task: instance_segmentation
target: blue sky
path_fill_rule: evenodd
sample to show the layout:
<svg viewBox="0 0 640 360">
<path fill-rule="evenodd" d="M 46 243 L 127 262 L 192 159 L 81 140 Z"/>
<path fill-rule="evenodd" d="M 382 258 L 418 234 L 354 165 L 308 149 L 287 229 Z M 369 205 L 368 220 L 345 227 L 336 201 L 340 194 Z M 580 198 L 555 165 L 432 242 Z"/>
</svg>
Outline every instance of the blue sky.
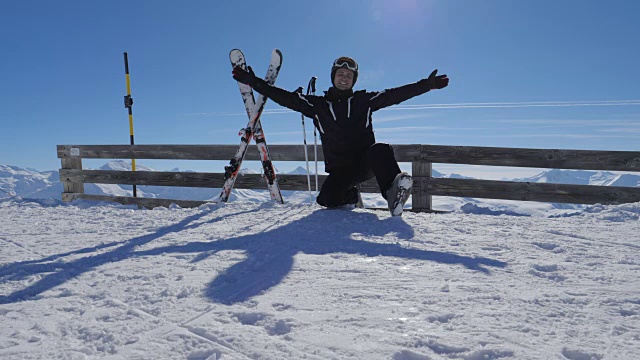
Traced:
<svg viewBox="0 0 640 360">
<path fill-rule="evenodd" d="M 3 54 L 0 58 L 0 163 L 49 170 L 61 167 L 55 151 L 56 144 L 129 144 L 128 116 L 122 100 L 126 92 L 122 52 L 129 53 L 136 144 L 239 144 L 237 133 L 247 122 L 237 85 L 231 76 L 228 54 L 233 47 L 243 49 L 248 62 L 260 76 L 265 71 L 272 48 L 280 48 L 285 59 L 276 85 L 291 90 L 306 85 L 311 76 L 318 76 L 318 92 L 330 87 L 330 65 L 337 56 L 348 55 L 358 60 L 361 70 L 355 89 L 381 90 L 417 81 L 437 68 L 452 79 L 449 88 L 425 94 L 373 116 L 378 141 L 399 144 L 425 144 L 613 150 L 638 150 L 640 130 L 640 51 L 637 43 L 640 36 L 640 1 L 545 0 L 509 1 L 434 0 L 252 1 L 19 1 L 0 2 L 0 34 Z M 302 144 L 301 117 L 270 102 L 262 118 L 268 144 Z M 222 172 L 223 162 L 172 162 L 142 161 L 159 170 L 175 168 Z M 312 129 L 307 119 L 307 138 L 312 139 Z M 289 164 L 275 164 L 285 172 Z"/>
</svg>

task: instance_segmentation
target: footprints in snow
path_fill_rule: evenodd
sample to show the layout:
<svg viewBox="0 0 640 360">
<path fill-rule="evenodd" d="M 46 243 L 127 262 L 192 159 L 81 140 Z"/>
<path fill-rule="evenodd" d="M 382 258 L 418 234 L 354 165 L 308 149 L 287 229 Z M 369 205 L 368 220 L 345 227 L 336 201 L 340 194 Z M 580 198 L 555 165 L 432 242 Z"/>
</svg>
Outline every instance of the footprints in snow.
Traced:
<svg viewBox="0 0 640 360">
<path fill-rule="evenodd" d="M 561 253 L 565 250 L 561 248 L 560 245 L 553 243 L 533 242 L 532 244 L 540 248 L 541 249 L 551 251 L 555 253 Z"/>
<path fill-rule="evenodd" d="M 603 355 L 594 353 L 589 353 L 578 350 L 574 350 L 566 348 L 565 347 L 562 351 L 562 355 L 566 358 L 570 360 L 598 360 L 603 359 Z"/>
<path fill-rule="evenodd" d="M 550 280 L 556 282 L 561 282 L 566 281 L 567 277 L 559 273 L 560 267 L 556 264 L 533 264 L 528 272 L 531 275 L 541 278 Z M 531 244 L 540 249 L 551 252 L 557 254 L 564 253 L 565 251 L 561 246 L 555 243 L 551 242 L 534 242 Z"/>
<path fill-rule="evenodd" d="M 493 349 L 487 348 L 474 351 L 467 347 L 455 346 L 449 345 L 434 339 L 419 340 L 406 345 L 413 349 L 427 348 L 432 352 L 436 354 L 448 357 L 464 357 L 464 359 L 475 360 L 511 358 L 516 355 L 513 351 L 502 349 Z M 417 351 L 405 349 L 394 354 L 392 360 L 428 360 L 432 357 Z"/>
<path fill-rule="evenodd" d="M 561 282 L 566 280 L 567 278 L 566 276 L 562 275 L 558 272 L 559 267 L 555 263 L 550 265 L 532 265 L 532 267 L 529 271 L 529 275 L 530 274 L 537 277 L 546 279 L 557 282 Z"/>
<path fill-rule="evenodd" d="M 263 327 L 270 336 L 279 336 L 286 335 L 291 332 L 294 325 L 290 319 L 282 320 L 284 319 L 275 319 L 274 316 L 266 313 L 254 312 L 239 312 L 232 315 L 237 321 L 243 325 Z"/>
</svg>

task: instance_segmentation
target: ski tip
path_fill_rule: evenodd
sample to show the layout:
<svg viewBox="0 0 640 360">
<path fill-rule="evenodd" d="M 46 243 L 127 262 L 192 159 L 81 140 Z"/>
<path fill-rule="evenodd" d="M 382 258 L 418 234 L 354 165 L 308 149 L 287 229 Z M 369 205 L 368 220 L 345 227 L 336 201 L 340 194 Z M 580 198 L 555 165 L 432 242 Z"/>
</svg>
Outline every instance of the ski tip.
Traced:
<svg viewBox="0 0 640 360">
<path fill-rule="evenodd" d="M 246 67 L 244 55 L 241 50 L 236 49 L 232 49 L 229 54 L 229 58 L 231 61 L 232 65 L 244 64 L 244 67 Z"/>
<path fill-rule="evenodd" d="M 282 52 L 278 49 L 276 48 L 272 51 L 277 54 L 282 58 Z"/>
</svg>

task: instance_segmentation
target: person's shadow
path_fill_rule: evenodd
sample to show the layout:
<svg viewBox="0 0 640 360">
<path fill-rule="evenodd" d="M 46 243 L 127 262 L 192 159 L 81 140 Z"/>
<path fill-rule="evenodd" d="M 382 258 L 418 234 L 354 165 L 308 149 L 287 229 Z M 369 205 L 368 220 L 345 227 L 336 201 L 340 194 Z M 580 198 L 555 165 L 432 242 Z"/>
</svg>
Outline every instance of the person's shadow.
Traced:
<svg viewBox="0 0 640 360">
<path fill-rule="evenodd" d="M 317 210 L 309 215 L 269 231 L 212 242 L 194 242 L 183 245 L 156 248 L 135 254 L 138 256 L 146 256 L 169 253 L 199 253 L 192 262 L 199 262 L 221 251 L 228 250 L 240 250 L 245 252 L 245 258 L 218 275 L 206 288 L 206 294 L 212 301 L 225 304 L 232 304 L 245 301 L 277 285 L 287 276 L 293 265 L 294 256 L 299 253 L 322 255 L 334 253 L 357 254 L 368 257 L 388 256 L 461 265 L 467 268 L 489 274 L 488 267 L 505 267 L 507 263 L 489 258 L 463 256 L 445 252 L 419 250 L 404 247 L 397 243 L 377 243 L 353 239 L 354 235 L 371 236 L 383 236 L 394 232 L 399 239 L 411 239 L 414 235 L 413 229 L 400 218 L 386 218 L 381 220 L 373 213 L 341 211 L 341 216 L 335 216 L 336 211 Z"/>
<path fill-rule="evenodd" d="M 146 244 L 166 234 L 200 226 L 202 222 L 195 223 L 208 212 L 202 212 L 187 218 L 176 224 L 159 229 L 156 233 L 134 238 L 124 242 L 113 243 L 52 256 L 36 261 L 26 261 L 0 266 L 0 282 L 23 279 L 41 273 L 50 273 L 34 284 L 8 295 L 0 296 L 0 303 L 10 303 L 28 299 L 106 263 L 130 258 L 175 253 L 197 254 L 191 262 L 198 263 L 221 251 L 234 250 L 243 251 L 246 257 L 215 277 L 205 290 L 205 295 L 215 303 L 232 304 L 245 301 L 277 285 L 287 276 L 293 265 L 294 256 L 299 253 L 322 255 L 334 253 L 357 254 L 370 257 L 379 256 L 388 256 L 458 265 L 488 274 L 488 267 L 505 267 L 507 263 L 489 258 L 464 256 L 445 252 L 419 250 L 405 247 L 397 243 L 377 243 L 354 239 L 354 237 L 381 236 L 393 233 L 400 239 L 411 239 L 414 235 L 413 229 L 400 218 L 387 218 L 380 220 L 375 213 L 367 212 L 333 211 L 319 209 L 308 215 L 276 228 L 278 219 L 273 219 L 273 229 L 254 234 L 207 242 L 192 242 L 181 245 L 159 247 L 147 250 L 136 250 L 138 246 Z M 111 246 L 117 247 L 102 253 L 79 258 L 69 262 L 56 262 L 55 260 L 69 255 L 95 252 Z M 249 216 L 254 210 L 225 215 L 212 219 L 206 223 L 219 221 L 225 218 L 245 214 Z"/>
</svg>

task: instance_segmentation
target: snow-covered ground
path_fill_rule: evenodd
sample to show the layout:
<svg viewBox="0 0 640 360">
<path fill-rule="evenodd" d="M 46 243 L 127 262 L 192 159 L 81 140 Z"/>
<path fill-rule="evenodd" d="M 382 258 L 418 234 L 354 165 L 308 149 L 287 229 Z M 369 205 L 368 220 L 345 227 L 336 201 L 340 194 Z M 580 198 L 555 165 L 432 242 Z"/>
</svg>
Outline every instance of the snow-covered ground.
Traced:
<svg viewBox="0 0 640 360">
<path fill-rule="evenodd" d="M 13 197 L 0 202 L 0 359 L 383 359 L 406 360 L 431 359 L 638 359 L 640 352 L 640 203 L 615 206 L 590 206 L 575 215 L 558 218 L 468 214 L 461 210 L 446 214 L 404 214 L 402 218 L 391 218 L 387 212 L 356 209 L 327 210 L 307 204 L 277 204 L 239 201 L 194 209 L 164 208 L 149 210 L 103 204 L 45 205 Z"/>
</svg>

